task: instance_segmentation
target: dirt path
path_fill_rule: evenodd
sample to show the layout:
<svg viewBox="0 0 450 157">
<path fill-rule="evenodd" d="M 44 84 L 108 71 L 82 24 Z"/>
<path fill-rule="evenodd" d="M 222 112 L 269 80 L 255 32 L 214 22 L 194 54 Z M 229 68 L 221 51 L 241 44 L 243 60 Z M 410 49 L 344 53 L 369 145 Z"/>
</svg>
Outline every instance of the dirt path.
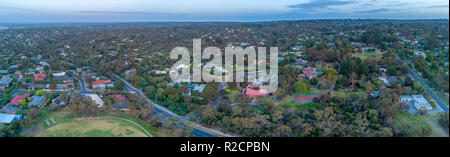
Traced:
<svg viewBox="0 0 450 157">
<path fill-rule="evenodd" d="M 449 132 L 442 128 L 438 122 L 438 119 L 430 119 L 425 121 L 428 123 L 432 126 L 433 131 L 443 136 L 448 137 L 449 137 Z"/>
<path fill-rule="evenodd" d="M 38 134 L 40 131 L 41 133 L 42 128 L 43 128 L 41 124 L 36 124 L 38 125 L 33 125 L 33 126 L 28 128 L 24 130 L 23 130 L 21 134 L 25 136 L 29 136 L 31 137 Z"/>
</svg>

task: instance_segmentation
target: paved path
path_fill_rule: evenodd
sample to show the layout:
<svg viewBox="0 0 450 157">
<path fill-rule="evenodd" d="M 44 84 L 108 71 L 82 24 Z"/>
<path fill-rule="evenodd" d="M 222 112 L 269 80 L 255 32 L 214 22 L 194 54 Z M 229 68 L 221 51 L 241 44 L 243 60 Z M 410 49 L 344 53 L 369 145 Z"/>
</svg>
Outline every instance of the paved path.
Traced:
<svg viewBox="0 0 450 157">
<path fill-rule="evenodd" d="M 103 118 L 107 118 L 118 119 L 123 120 L 129 122 L 135 125 L 144 131 L 148 136 L 153 137 L 152 134 L 151 134 L 143 127 L 137 123 L 131 120 L 123 118 L 114 117 L 110 117 L 109 118 L 108 116 Z M 100 116 L 99 118 L 101 118 Z"/>
</svg>

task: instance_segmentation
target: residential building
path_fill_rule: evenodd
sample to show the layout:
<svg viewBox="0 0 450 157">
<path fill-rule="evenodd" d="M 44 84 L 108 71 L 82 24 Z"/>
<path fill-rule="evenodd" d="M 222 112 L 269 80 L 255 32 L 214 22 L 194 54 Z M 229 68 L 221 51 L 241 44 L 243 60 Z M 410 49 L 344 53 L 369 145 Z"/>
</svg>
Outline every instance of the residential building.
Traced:
<svg viewBox="0 0 450 157">
<path fill-rule="evenodd" d="M 312 78 L 316 77 L 317 74 L 316 69 L 317 68 L 309 67 L 303 70 L 304 77 L 308 79 L 312 79 Z"/>
<path fill-rule="evenodd" d="M 267 91 L 268 90 L 262 89 L 256 90 L 248 87 L 242 90 L 242 94 L 246 94 L 250 96 L 265 96 L 269 94 Z"/>
<path fill-rule="evenodd" d="M 413 99 L 413 103 L 417 110 L 418 109 L 432 110 L 432 107 L 430 103 L 425 99 L 423 95 L 412 95 Z"/>
<path fill-rule="evenodd" d="M 2 108 L 1 111 L 5 113 L 12 114 L 16 114 L 16 112 L 19 108 L 16 106 L 12 104 L 8 104 Z"/>
<path fill-rule="evenodd" d="M 185 86 L 193 91 L 200 93 L 202 93 L 204 89 L 206 86 L 205 84 L 197 85 L 199 84 L 192 84 Z"/>
<path fill-rule="evenodd" d="M 415 109 L 419 110 L 420 109 L 428 110 L 432 110 L 432 105 L 427 101 L 423 95 L 411 95 L 413 96 L 406 95 L 402 95 L 404 96 L 400 96 L 400 102 L 403 102 L 415 107 Z"/>
<path fill-rule="evenodd" d="M 98 108 L 99 108 L 103 107 L 104 103 L 104 101 L 96 94 L 88 94 L 87 96 L 92 100 L 94 104 L 96 104 Z"/>
<path fill-rule="evenodd" d="M 62 77 L 66 75 L 66 73 L 64 72 L 54 72 L 53 75 L 55 77 Z"/>
<path fill-rule="evenodd" d="M 22 115 L 16 114 L 6 114 L 0 113 L 0 124 L 10 124 L 15 121 L 18 120 L 22 120 Z"/>
<path fill-rule="evenodd" d="M 28 106 L 39 106 L 43 101 L 46 97 L 44 96 L 33 96 L 31 97 L 32 101 L 31 100 L 28 104 Z"/>
<path fill-rule="evenodd" d="M 34 81 L 41 81 L 45 80 L 46 76 L 46 74 L 45 73 L 42 73 L 38 74 L 34 74 Z"/>
<path fill-rule="evenodd" d="M 9 104 L 12 104 L 18 106 L 20 101 L 28 97 L 29 95 L 30 94 L 26 94 L 24 95 L 20 95 L 16 96 L 11 100 Z"/>
<path fill-rule="evenodd" d="M 4 90 L 9 87 L 12 81 L 12 79 L 13 78 L 9 77 L 9 75 L 7 75 L 3 76 L 0 80 L 0 90 Z"/>
<path fill-rule="evenodd" d="M 115 84 L 110 80 L 96 80 L 92 82 L 92 88 L 103 88 L 110 87 L 114 87 Z"/>
</svg>

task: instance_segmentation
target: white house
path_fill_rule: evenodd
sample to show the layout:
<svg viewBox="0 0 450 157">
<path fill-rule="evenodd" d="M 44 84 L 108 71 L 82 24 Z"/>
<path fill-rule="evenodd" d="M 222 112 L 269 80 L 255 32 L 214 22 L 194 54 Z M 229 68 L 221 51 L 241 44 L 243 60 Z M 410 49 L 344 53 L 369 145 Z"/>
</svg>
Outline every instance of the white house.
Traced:
<svg viewBox="0 0 450 157">
<path fill-rule="evenodd" d="M 98 108 L 99 108 L 103 107 L 104 103 L 104 101 L 96 94 L 88 94 L 87 96 L 92 100 L 94 104 L 96 104 Z"/>
<path fill-rule="evenodd" d="M 66 75 L 66 73 L 64 72 L 57 72 L 53 73 L 53 76 L 57 77 L 61 77 Z"/>
<path fill-rule="evenodd" d="M 412 95 L 412 96 L 414 103 L 414 107 L 415 105 L 416 109 L 419 109 L 432 110 L 432 107 L 430 103 L 425 99 L 423 95 Z"/>
</svg>

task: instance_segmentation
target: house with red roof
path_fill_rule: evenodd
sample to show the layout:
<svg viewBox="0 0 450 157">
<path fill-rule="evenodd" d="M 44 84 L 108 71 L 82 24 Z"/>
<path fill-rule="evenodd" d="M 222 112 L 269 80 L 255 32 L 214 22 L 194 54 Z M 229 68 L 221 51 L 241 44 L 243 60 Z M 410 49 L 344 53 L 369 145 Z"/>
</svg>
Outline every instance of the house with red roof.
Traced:
<svg viewBox="0 0 450 157">
<path fill-rule="evenodd" d="M 268 90 L 262 89 L 256 90 L 248 87 L 244 89 L 243 88 L 242 94 L 246 94 L 250 96 L 265 96 L 269 94 L 267 91 Z"/>
<path fill-rule="evenodd" d="M 31 95 L 27 94 L 24 94 L 26 95 L 20 95 L 16 96 L 11 100 L 9 104 L 18 105 L 19 105 L 19 102 L 24 99 L 28 97 L 29 96 Z"/>
<path fill-rule="evenodd" d="M 128 102 L 128 99 L 122 95 L 120 94 L 118 95 L 109 95 L 110 98 L 113 98 L 123 102 Z"/>
<path fill-rule="evenodd" d="M 304 68 L 303 73 L 305 75 L 301 75 L 304 77 L 308 79 L 311 79 L 317 75 L 316 68 L 310 67 L 309 67 L 305 69 Z"/>
<path fill-rule="evenodd" d="M 96 80 L 92 82 L 92 88 L 101 88 L 110 87 L 114 87 L 114 83 L 110 80 Z"/>
<path fill-rule="evenodd" d="M 41 81 L 45 80 L 46 76 L 46 74 L 45 73 L 41 73 L 39 74 L 34 74 L 34 80 L 37 81 Z"/>
</svg>

